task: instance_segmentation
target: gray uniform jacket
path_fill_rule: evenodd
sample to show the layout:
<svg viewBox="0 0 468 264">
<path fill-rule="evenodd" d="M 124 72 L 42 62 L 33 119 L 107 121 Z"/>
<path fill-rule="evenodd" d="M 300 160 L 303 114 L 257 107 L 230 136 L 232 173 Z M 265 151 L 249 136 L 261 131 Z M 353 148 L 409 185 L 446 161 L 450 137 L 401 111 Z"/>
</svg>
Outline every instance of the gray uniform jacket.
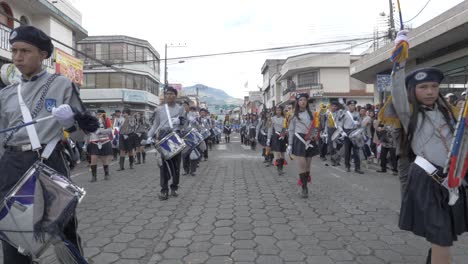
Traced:
<svg viewBox="0 0 468 264">
<path fill-rule="evenodd" d="M 268 140 L 272 140 L 271 139 L 272 134 L 276 132 L 281 133 L 283 130 L 284 117 L 282 115 L 281 117 L 273 116 L 271 119 L 272 124 L 270 128 L 268 130 Z"/>
<path fill-rule="evenodd" d="M 311 117 L 307 111 L 299 112 L 299 120 L 295 115 L 291 118 L 288 131 L 289 136 L 288 140 L 289 146 L 292 146 L 295 133 L 306 134 L 311 126 L 313 119 L 313 112 Z"/>
<path fill-rule="evenodd" d="M 155 112 L 153 124 L 149 132 L 148 133 L 148 137 L 152 137 L 158 132 L 163 135 L 173 131 L 179 131 L 179 125 L 173 124 L 173 128 L 171 129 L 167 113 L 164 105 L 160 105 L 162 106 L 158 106 Z M 173 119 L 174 118 L 178 118 L 184 115 L 184 108 L 177 104 L 172 105 L 174 106 L 168 106 L 169 112 L 169 118 Z"/>
<path fill-rule="evenodd" d="M 136 126 L 136 121 L 134 117 L 133 116 L 129 116 L 126 118 L 124 118 L 124 121 L 121 127 L 120 126 L 120 131 L 119 133 L 123 135 L 128 135 L 135 132 Z"/>
<path fill-rule="evenodd" d="M 411 143 L 411 147 L 415 155 L 421 156 L 432 163 L 441 167 L 445 167 L 445 164 L 453 137 L 450 129 L 436 103 L 433 111 L 425 111 L 419 113 L 417 126 L 415 131 L 415 135 Z M 404 81 L 393 82 L 392 95 L 392 102 L 404 129 L 407 133 L 411 114 L 408 100 L 406 88 L 404 82 L 405 70 L 398 70 L 395 74 L 394 80 L 402 80 Z M 425 119 L 423 123 L 423 115 L 425 115 Z"/>
<path fill-rule="evenodd" d="M 45 85 L 52 76 L 49 72 L 43 71 L 29 81 L 22 80 L 22 96 L 25 103 L 29 109 L 33 118 L 36 119 L 50 116 L 53 107 L 57 107 L 63 104 L 68 104 L 79 111 L 83 111 L 84 109 L 77 90 L 70 80 L 63 76 L 58 76 L 50 83 L 49 89 L 41 101 L 41 96 L 46 86 Z M 19 104 L 17 93 L 17 88 L 18 84 L 14 84 L 0 90 L 0 129 L 16 126 L 22 124 L 23 118 Z M 54 139 L 59 138 L 63 136 L 63 127 L 54 119 L 51 119 L 35 124 L 36 129 L 40 143 L 45 145 Z M 5 145 L 12 146 L 18 146 L 30 143 L 26 128 L 23 127 L 9 137 L 10 133 L 4 134 L 1 142 L 1 146 Z M 35 109 L 40 109 L 34 117 Z M 4 141 L 9 138 L 8 142 Z"/>
<path fill-rule="evenodd" d="M 360 116 L 358 112 L 356 111 L 352 112 L 352 113 L 347 110 L 343 111 L 341 109 L 338 115 L 338 125 L 342 127 L 342 128 L 346 130 L 355 129 L 360 127 Z"/>
</svg>

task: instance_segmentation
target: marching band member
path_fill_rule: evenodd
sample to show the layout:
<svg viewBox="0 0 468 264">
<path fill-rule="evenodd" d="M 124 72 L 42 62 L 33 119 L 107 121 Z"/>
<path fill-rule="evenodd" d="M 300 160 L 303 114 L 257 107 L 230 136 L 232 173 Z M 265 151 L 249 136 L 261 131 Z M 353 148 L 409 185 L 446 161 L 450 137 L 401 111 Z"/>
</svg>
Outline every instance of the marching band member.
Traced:
<svg viewBox="0 0 468 264">
<path fill-rule="evenodd" d="M 138 113 L 136 119 L 136 128 L 135 132 L 136 134 L 135 142 L 137 161 L 135 164 L 138 164 L 145 163 L 146 159 L 146 157 L 145 146 L 140 143 L 145 139 L 147 139 L 147 132 L 149 128 L 149 125 L 146 120 L 143 113 Z"/>
<path fill-rule="evenodd" d="M 202 126 L 209 130 L 211 130 L 211 122 L 209 121 L 208 110 L 201 108 L 199 111 L 200 114 L 199 121 L 201 125 Z M 206 162 L 208 159 L 208 148 L 212 149 L 211 148 L 211 141 L 209 137 L 204 140 L 207 147 L 203 153 L 204 159 Z"/>
<path fill-rule="evenodd" d="M 308 190 L 307 185 L 311 180 L 310 169 L 312 157 L 319 154 L 319 148 L 314 138 L 318 132 L 318 127 L 314 128 L 313 126 L 314 116 L 310 110 L 308 101 L 309 95 L 306 93 L 301 93 L 296 95 L 296 101 L 294 110 L 294 114 L 291 118 L 288 131 L 289 139 L 288 138 L 289 144 L 287 149 L 288 153 L 291 153 L 297 157 L 299 176 L 299 183 L 302 187 L 302 198 L 308 198 Z"/>
<path fill-rule="evenodd" d="M 340 157 L 337 153 L 337 152 L 341 147 L 338 142 L 332 140 L 333 135 L 337 129 L 337 125 L 335 121 L 338 117 L 338 110 L 340 105 L 338 101 L 331 101 L 329 106 L 329 110 L 327 113 L 327 117 L 325 122 L 326 124 L 327 133 L 328 141 L 328 153 L 330 154 L 330 158 L 332 163 L 332 166 L 339 166 L 340 164 Z"/>
<path fill-rule="evenodd" d="M 402 230 L 412 231 L 415 235 L 423 237 L 432 244 L 427 263 L 450 263 L 450 248 L 460 235 L 468 230 L 468 214 L 465 190 L 464 186 L 458 187 L 459 197 L 455 202 L 444 185 L 447 175 L 442 172 L 449 152 L 457 119 L 454 110 L 444 99 L 438 87 L 445 76 L 438 68 L 422 68 L 414 71 L 405 76 L 404 66 L 395 70 L 393 78 L 392 102 L 400 120 L 403 128 L 402 142 L 399 154 L 408 158 L 410 162 L 409 169 L 407 173 L 408 181 L 403 195 L 400 213 L 399 226 Z M 404 34 L 398 33 L 399 37 L 407 38 Z"/>
<path fill-rule="evenodd" d="M 257 141 L 256 142 L 257 134 L 257 127 L 259 124 L 258 118 L 257 114 L 252 113 L 251 116 L 250 122 L 248 124 L 248 136 L 250 145 L 252 150 L 255 150 Z"/>
<path fill-rule="evenodd" d="M 230 120 L 230 116 L 228 115 L 226 115 L 223 124 L 223 131 L 225 135 L 225 139 L 226 143 L 229 143 L 230 141 L 230 135 L 232 131 L 232 124 Z"/>
<path fill-rule="evenodd" d="M 268 115 L 266 110 L 265 109 L 261 112 L 260 117 L 260 119 L 257 124 L 256 129 L 256 138 L 258 142 L 262 147 L 262 157 L 264 157 L 264 164 L 265 162 L 267 167 L 270 166 L 270 162 L 269 157 L 270 159 L 270 153 L 267 153 L 267 133 L 268 129 L 267 127 L 268 119 Z"/>
<path fill-rule="evenodd" d="M 105 174 L 104 179 L 107 180 L 109 179 L 109 159 L 112 155 L 112 147 L 111 140 L 113 139 L 112 130 L 110 119 L 106 117 L 106 112 L 100 108 L 97 112 L 98 116 L 99 124 L 99 128 L 96 132 L 89 135 L 89 143 L 88 153 L 91 157 L 91 166 L 90 166 L 92 174 L 91 182 L 95 182 L 97 179 L 97 160 L 100 159 L 103 165 L 104 173 Z"/>
<path fill-rule="evenodd" d="M 42 68 L 43 61 L 51 56 L 54 48 L 49 36 L 37 28 L 30 26 L 22 26 L 12 30 L 9 41 L 11 45 L 13 63 L 22 74 L 21 84 L 13 84 L 0 90 L 0 129 L 16 126 L 25 121 L 23 117 L 24 107 L 20 107 L 18 93 L 19 89 L 26 107 L 30 112 L 29 116 L 35 119 L 43 118 L 52 114 L 56 119 L 41 122 L 34 125 L 36 129 L 38 140 L 42 147 L 39 151 L 44 155 L 44 151 L 49 149 L 46 145 L 54 147 L 48 158 L 42 162 L 65 176 L 69 177 L 69 170 L 63 157 L 61 144 L 57 144 L 63 136 L 63 128 L 70 132 L 76 131 L 75 119 L 78 121 L 78 125 L 84 132 L 94 132 L 99 127 L 96 118 L 81 113 L 84 109 L 76 87 L 68 78 L 58 75 L 52 75 Z M 27 129 L 24 127 L 8 134 L 2 143 L 5 151 L 0 160 L 0 170 L 2 174 L 0 178 L 0 198 L 4 197 L 17 183 L 28 169 L 40 158 L 34 148 Z M 77 233 L 77 218 L 73 215 L 68 223 L 58 223 L 64 225 L 62 230 L 64 238 L 74 246 L 79 255 L 83 255 L 80 239 Z M 16 248 L 2 240 L 3 258 L 3 263 L 20 264 L 31 264 L 32 260 L 30 257 L 20 254 Z"/>
<path fill-rule="evenodd" d="M 186 122 L 184 124 L 184 131 L 189 131 L 191 127 L 192 128 L 199 130 L 200 123 L 198 121 L 198 115 L 197 108 L 194 106 L 189 107 L 187 113 L 187 105 L 189 104 L 184 104 L 185 112 L 185 118 Z M 194 176 L 197 174 L 195 174 L 198 164 L 198 160 L 192 160 L 190 156 L 191 152 L 190 152 L 184 157 L 183 161 L 183 165 L 184 171 L 186 175 L 191 174 L 189 175 Z M 203 150 L 202 152 L 199 145 L 197 149 L 199 153 L 203 153 Z"/>
<path fill-rule="evenodd" d="M 120 158 L 119 162 L 120 168 L 116 171 L 121 171 L 125 170 L 124 163 L 125 165 L 125 155 L 128 154 L 129 158 L 129 165 L 130 169 L 133 169 L 134 157 L 134 149 L 135 141 L 132 135 L 136 127 L 135 120 L 131 115 L 130 109 L 126 108 L 122 110 L 123 114 L 124 122 L 120 128 L 119 135 L 119 140 Z"/>
<path fill-rule="evenodd" d="M 115 110 L 113 125 L 113 133 L 114 139 L 112 140 L 113 160 L 117 160 L 117 158 L 119 154 L 119 131 L 124 121 L 124 119 L 121 115 L 121 111 L 117 109 L 118 110 Z"/>
<path fill-rule="evenodd" d="M 321 103 L 319 107 L 319 110 L 320 126 L 321 124 L 320 131 L 319 145 L 320 151 L 320 157 L 322 161 L 327 161 L 326 157 L 328 150 L 328 146 L 330 142 L 328 140 L 327 127 L 326 123 L 327 115 L 327 105 Z"/>
<path fill-rule="evenodd" d="M 342 127 L 344 132 L 348 135 L 345 139 L 344 145 L 345 149 L 345 165 L 347 169 L 347 173 L 351 171 L 350 167 L 351 151 L 352 153 L 355 166 L 355 172 L 359 174 L 365 173 L 361 171 L 360 166 L 359 147 L 352 143 L 349 137 L 350 133 L 356 129 L 360 126 L 359 114 L 356 110 L 356 100 L 350 100 L 346 103 L 348 109 L 340 113 L 338 121 L 340 122 L 340 126 Z"/>
<path fill-rule="evenodd" d="M 287 135 L 286 131 L 283 127 L 285 118 L 283 113 L 284 109 L 282 106 L 277 106 L 275 110 L 275 115 L 271 119 L 271 125 L 268 130 L 268 134 L 267 145 L 270 146 L 271 150 L 276 156 L 276 163 L 279 176 L 284 174 L 283 169 L 285 163 L 285 158 L 284 153 L 286 150 Z"/>
<path fill-rule="evenodd" d="M 247 115 L 242 115 L 242 118 L 240 124 L 240 130 L 241 144 L 245 144 L 246 138 L 246 131 L 247 119 Z"/>
<path fill-rule="evenodd" d="M 164 96 L 166 104 L 158 107 L 155 111 L 153 124 L 148 134 L 148 138 L 147 142 L 151 142 L 153 137 L 156 135 L 158 140 L 162 139 L 171 132 L 180 132 L 180 126 L 183 122 L 184 108 L 176 103 L 177 94 L 178 94 L 177 90 L 171 86 L 169 86 L 165 89 Z M 161 192 L 159 196 L 159 200 L 167 200 L 169 197 L 169 188 L 168 184 L 170 179 L 172 178 L 172 183 L 170 186 L 172 198 L 178 196 L 177 192 L 179 183 L 180 174 L 181 152 L 169 160 L 165 160 L 160 168 L 160 178 Z"/>
</svg>

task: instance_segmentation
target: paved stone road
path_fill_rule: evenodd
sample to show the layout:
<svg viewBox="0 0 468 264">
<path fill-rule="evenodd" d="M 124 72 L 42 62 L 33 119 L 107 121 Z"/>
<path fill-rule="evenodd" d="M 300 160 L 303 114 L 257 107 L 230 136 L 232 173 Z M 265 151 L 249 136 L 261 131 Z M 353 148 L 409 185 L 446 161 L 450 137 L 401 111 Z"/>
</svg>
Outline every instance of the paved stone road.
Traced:
<svg viewBox="0 0 468 264">
<path fill-rule="evenodd" d="M 389 174 L 377 175 L 372 165 L 364 176 L 346 172 L 341 168 L 328 167 L 316 159 L 313 163 L 313 185 L 308 199 L 300 199 L 297 178 L 293 162 L 287 167 L 285 176 L 279 177 L 273 168 L 265 168 L 259 154 L 243 147 L 235 139 L 229 144 L 217 145 L 210 155 L 209 161 L 202 163 L 196 177 L 183 176 L 179 197 L 161 203 L 157 198 L 159 187 L 159 173 L 155 165 L 145 164 L 123 173 L 112 170 L 112 180 L 107 182 L 100 179 L 96 184 L 89 183 L 85 168 L 76 170 L 74 180 L 86 188 L 88 195 L 79 208 L 80 232 L 84 241 L 86 257 L 94 264 L 117 263 L 133 264 L 170 263 L 213 263 L 217 264 L 240 263 L 315 263 L 319 264 L 336 263 L 395 263 L 423 263 L 428 246 L 427 242 L 397 228 L 400 190 L 396 177 Z M 455 263 L 468 263 L 468 235 L 463 235 L 453 250 Z M 44 263 L 56 263 L 51 255 L 44 258 Z"/>
</svg>

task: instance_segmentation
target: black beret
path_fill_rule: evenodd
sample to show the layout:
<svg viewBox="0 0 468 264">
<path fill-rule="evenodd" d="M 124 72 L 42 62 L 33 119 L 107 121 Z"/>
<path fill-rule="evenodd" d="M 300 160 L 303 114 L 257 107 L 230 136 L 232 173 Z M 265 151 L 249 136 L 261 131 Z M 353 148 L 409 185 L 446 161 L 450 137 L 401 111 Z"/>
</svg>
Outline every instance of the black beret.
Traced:
<svg viewBox="0 0 468 264">
<path fill-rule="evenodd" d="M 425 68 L 421 68 L 413 71 L 406 75 L 405 82 L 407 88 L 411 87 L 415 87 L 418 84 L 426 82 L 436 82 L 440 84 L 444 78 L 444 75 L 442 71 L 436 68 L 432 67 L 429 67 Z"/>
<path fill-rule="evenodd" d="M 102 109 L 98 109 L 97 112 L 98 113 L 104 113 L 105 115 L 106 111 Z"/>
<path fill-rule="evenodd" d="M 355 100 L 351 100 L 347 101 L 346 105 L 354 104 L 355 106 L 357 103 L 357 101 Z"/>
<path fill-rule="evenodd" d="M 204 108 L 200 108 L 199 112 L 202 112 L 203 111 L 208 113 L 208 110 Z"/>
<path fill-rule="evenodd" d="M 337 101 L 330 101 L 330 105 L 334 105 L 338 106 L 341 104 Z"/>
<path fill-rule="evenodd" d="M 131 114 L 131 110 L 128 108 L 124 108 L 122 112 L 125 113 L 127 113 L 129 116 Z"/>
<path fill-rule="evenodd" d="M 116 111 L 115 109 L 115 113 L 121 113 L 121 111 L 117 109 Z"/>
<path fill-rule="evenodd" d="M 167 88 L 166 86 L 165 93 L 169 92 L 173 92 L 176 96 L 178 95 L 178 91 L 173 87 L 172 86 L 168 86 Z"/>
<path fill-rule="evenodd" d="M 50 58 L 54 49 L 52 42 L 50 37 L 38 28 L 31 26 L 21 26 L 14 29 L 10 34 L 10 38 L 9 40 L 10 44 L 17 42 L 24 42 L 32 45 L 38 48 L 43 51 L 46 51 L 48 54 L 47 58 Z"/>
<path fill-rule="evenodd" d="M 302 97 L 304 97 L 308 99 L 309 98 L 309 94 L 307 93 L 300 93 L 296 94 L 296 100 L 298 100 Z"/>
</svg>

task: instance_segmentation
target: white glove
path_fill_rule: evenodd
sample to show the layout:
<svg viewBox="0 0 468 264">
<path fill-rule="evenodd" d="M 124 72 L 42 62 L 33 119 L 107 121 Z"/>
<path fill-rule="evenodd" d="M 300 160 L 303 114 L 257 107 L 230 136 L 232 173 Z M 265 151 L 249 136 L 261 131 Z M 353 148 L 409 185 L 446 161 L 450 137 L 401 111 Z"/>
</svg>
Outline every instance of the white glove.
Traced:
<svg viewBox="0 0 468 264">
<path fill-rule="evenodd" d="M 266 143 L 267 146 L 270 146 L 270 139 L 268 139 Z"/>
<path fill-rule="evenodd" d="M 159 167 L 161 167 L 163 164 L 162 158 L 161 154 L 157 151 L 156 152 L 156 162 Z"/>
<path fill-rule="evenodd" d="M 180 122 L 179 118 L 172 118 L 172 121 L 173 125 L 179 125 L 180 123 Z"/>
<path fill-rule="evenodd" d="M 152 137 L 148 137 L 146 140 L 145 146 L 146 145 L 148 145 L 153 143 L 154 142 Z"/>
<path fill-rule="evenodd" d="M 355 125 L 359 125 L 360 122 L 358 121 L 353 121 Z"/>
<path fill-rule="evenodd" d="M 286 151 L 289 156 L 292 152 L 292 146 L 288 146 Z"/>
<path fill-rule="evenodd" d="M 400 30 L 397 34 L 397 35 L 394 41 L 395 46 L 399 44 L 400 42 L 404 41 L 409 42 L 409 39 L 407 35 L 410 32 L 407 30 Z"/>
<path fill-rule="evenodd" d="M 128 139 L 128 135 L 123 135 L 123 137 L 125 140 Z"/>
<path fill-rule="evenodd" d="M 75 122 L 73 110 L 71 108 L 68 104 L 63 104 L 56 108 L 54 107 L 52 110 L 52 114 L 59 123 L 65 128 L 69 128 L 73 126 Z"/>
</svg>

